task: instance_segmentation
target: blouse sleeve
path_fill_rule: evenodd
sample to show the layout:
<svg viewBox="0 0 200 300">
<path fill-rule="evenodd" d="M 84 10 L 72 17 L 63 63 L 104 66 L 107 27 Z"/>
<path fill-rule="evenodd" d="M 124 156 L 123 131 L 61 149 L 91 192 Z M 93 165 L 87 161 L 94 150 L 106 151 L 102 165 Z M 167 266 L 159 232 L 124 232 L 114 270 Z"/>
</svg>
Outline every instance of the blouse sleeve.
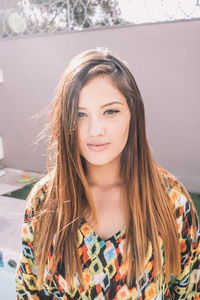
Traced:
<svg viewBox="0 0 200 300">
<path fill-rule="evenodd" d="M 27 199 L 26 208 L 25 210 L 24 221 L 22 228 L 22 243 L 21 254 L 19 262 L 16 269 L 16 274 L 15 278 L 16 286 L 17 299 L 20 300 L 34 299 L 35 300 L 40 299 L 43 293 L 37 289 L 37 269 L 35 265 L 35 262 L 33 250 L 33 235 L 35 219 L 33 201 L 33 197 L 38 189 L 38 183 L 32 189 Z M 41 201 L 44 196 L 44 192 L 42 189 L 37 196 L 37 201 Z M 44 296 L 42 299 L 45 299 L 45 294 Z"/>
<path fill-rule="evenodd" d="M 171 281 L 169 285 L 172 297 L 172 299 L 185 299 L 189 300 L 200 299 L 200 230 L 198 216 L 194 207 L 194 206 L 181 191 L 175 191 L 171 193 L 177 194 L 178 192 L 176 203 L 175 201 L 176 214 L 178 226 L 178 231 L 181 253 L 181 271 L 180 275 L 175 278 Z M 194 223 L 192 217 L 193 212 L 195 217 Z"/>
</svg>

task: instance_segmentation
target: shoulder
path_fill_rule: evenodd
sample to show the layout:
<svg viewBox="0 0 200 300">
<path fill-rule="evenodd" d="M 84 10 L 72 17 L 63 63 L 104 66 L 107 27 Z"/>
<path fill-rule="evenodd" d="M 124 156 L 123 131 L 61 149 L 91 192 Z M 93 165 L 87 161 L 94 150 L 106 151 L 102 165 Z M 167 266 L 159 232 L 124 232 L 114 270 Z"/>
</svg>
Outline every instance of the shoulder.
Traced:
<svg viewBox="0 0 200 300">
<path fill-rule="evenodd" d="M 26 204 L 25 221 L 30 221 L 35 213 L 35 212 L 39 210 L 48 192 L 49 188 L 50 179 L 50 175 L 48 174 L 43 177 L 37 182 L 34 185 L 28 195 L 26 199 Z"/>
<path fill-rule="evenodd" d="M 189 193 L 182 182 L 171 173 L 165 169 L 161 167 L 159 167 L 159 172 L 163 180 L 164 184 L 165 191 L 168 195 L 170 200 L 171 208 L 175 209 L 176 217 L 179 218 L 180 216 L 185 217 L 188 215 L 190 215 L 195 212 L 195 208 L 194 207 L 193 202 L 189 194 Z"/>
<path fill-rule="evenodd" d="M 178 207 L 186 204 L 186 202 L 192 202 L 191 198 L 183 183 L 180 180 L 167 170 L 159 166 L 158 169 L 159 172 L 162 178 L 164 184 L 165 192 L 168 194 L 171 201 L 172 206 Z"/>
<path fill-rule="evenodd" d="M 193 236 L 194 238 L 195 233 L 199 233 L 199 220 L 192 200 L 189 193 L 182 182 L 178 179 L 172 174 L 168 171 L 162 168 L 159 169 L 159 170 L 165 182 L 166 186 L 166 191 L 168 194 L 170 201 L 172 209 L 175 211 L 175 215 L 178 225 L 178 233 L 183 235 L 184 237 L 188 237 L 188 234 Z"/>
</svg>

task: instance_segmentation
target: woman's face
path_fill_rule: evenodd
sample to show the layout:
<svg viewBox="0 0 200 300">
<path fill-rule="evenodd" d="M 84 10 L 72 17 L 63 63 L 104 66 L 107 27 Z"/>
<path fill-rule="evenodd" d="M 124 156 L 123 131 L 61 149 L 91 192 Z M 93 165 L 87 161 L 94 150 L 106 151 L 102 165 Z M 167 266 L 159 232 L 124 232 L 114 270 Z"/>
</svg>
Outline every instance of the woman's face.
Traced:
<svg viewBox="0 0 200 300">
<path fill-rule="evenodd" d="M 126 144 L 129 132 L 130 114 L 126 99 L 112 83 L 108 76 L 104 75 L 99 75 L 88 82 L 80 92 L 78 114 L 78 138 L 80 153 L 83 156 L 87 163 L 94 165 L 104 165 L 112 161 L 120 158 L 120 155 Z"/>
</svg>

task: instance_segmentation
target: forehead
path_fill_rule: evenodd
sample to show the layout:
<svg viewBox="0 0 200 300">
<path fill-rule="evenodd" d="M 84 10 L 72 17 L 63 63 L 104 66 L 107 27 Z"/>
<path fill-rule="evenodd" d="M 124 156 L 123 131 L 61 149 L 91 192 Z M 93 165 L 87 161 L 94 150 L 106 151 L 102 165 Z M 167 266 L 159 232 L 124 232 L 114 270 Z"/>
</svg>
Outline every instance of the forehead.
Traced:
<svg viewBox="0 0 200 300">
<path fill-rule="evenodd" d="M 125 97 L 118 89 L 114 84 L 108 75 L 100 75 L 91 79 L 82 89 L 79 95 L 79 104 L 82 105 L 90 104 L 91 102 L 94 103 L 105 102 L 111 100 L 118 100 L 123 103 L 125 104 L 126 103 L 126 99 Z"/>
</svg>

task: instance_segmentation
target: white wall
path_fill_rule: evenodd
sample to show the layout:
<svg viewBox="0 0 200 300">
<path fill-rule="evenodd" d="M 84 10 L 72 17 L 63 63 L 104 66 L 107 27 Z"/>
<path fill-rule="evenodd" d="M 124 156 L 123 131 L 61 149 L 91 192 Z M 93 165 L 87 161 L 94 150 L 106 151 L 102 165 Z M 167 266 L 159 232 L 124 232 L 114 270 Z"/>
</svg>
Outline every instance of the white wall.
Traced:
<svg viewBox="0 0 200 300">
<path fill-rule="evenodd" d="M 105 46 L 110 48 L 122 58 L 128 62 L 142 94 L 146 109 L 147 131 L 150 144 L 156 160 L 180 179 L 190 191 L 200 192 L 200 137 L 199 133 L 200 125 L 200 85 L 199 80 L 200 58 L 200 20 L 183 22 L 156 24 L 99 30 L 70 33 L 40 37 L 4 40 L 0 42 L 0 67 L 3 71 L 5 80 L 0 86 L 0 134 L 3 138 L 5 157 L 0 164 L 9 167 L 42 172 L 46 169 L 45 145 L 41 144 L 37 147 L 33 146 L 33 140 L 42 129 L 44 125 L 44 119 L 29 120 L 31 116 L 41 111 L 51 100 L 55 88 L 69 60 L 76 54 L 84 50 L 100 46 Z"/>
</svg>

